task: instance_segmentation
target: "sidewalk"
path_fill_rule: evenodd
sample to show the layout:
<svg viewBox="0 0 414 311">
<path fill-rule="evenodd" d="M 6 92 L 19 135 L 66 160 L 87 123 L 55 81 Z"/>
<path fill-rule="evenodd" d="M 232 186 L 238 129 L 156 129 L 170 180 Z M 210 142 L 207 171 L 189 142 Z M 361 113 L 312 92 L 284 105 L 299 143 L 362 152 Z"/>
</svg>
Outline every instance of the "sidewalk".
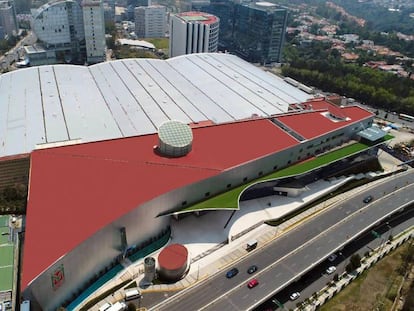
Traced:
<svg viewBox="0 0 414 311">
<path fill-rule="evenodd" d="M 219 244 L 225 241 L 229 236 L 253 226 L 261 219 L 269 219 L 279 217 L 302 206 L 303 204 L 330 193 L 350 179 L 348 178 L 342 178 L 329 181 L 320 181 L 308 186 L 309 190 L 298 197 L 294 198 L 275 196 L 243 202 L 238 216 L 233 218 L 227 230 L 223 230 L 223 226 L 232 211 L 223 211 L 211 212 L 199 217 L 193 215 L 172 223 L 172 238 L 168 244 L 179 243 L 185 245 L 189 251 L 192 261 L 187 275 L 179 281 L 173 284 L 152 285 L 142 290 L 143 296 L 147 293 L 173 291 L 178 291 L 195 285 L 209 276 L 225 270 L 249 254 L 244 248 L 248 240 L 255 238 L 258 242 L 258 248 L 263 247 L 287 231 L 300 224 L 300 222 L 316 215 L 325 209 L 349 196 L 353 196 L 357 192 L 361 191 L 361 188 L 333 197 L 316 206 L 311 208 L 276 227 L 261 224 L 239 238 L 212 251 Z M 115 280 L 102 287 L 99 292 L 103 292 L 124 280 L 133 278 L 138 284 L 142 281 L 144 269 L 142 261 L 129 265 L 125 263 L 126 270 Z M 119 291 L 104 301 L 98 304 L 102 305 L 105 301 L 114 302 L 123 299 L 123 292 Z M 157 258 L 158 252 L 151 256 Z M 272 206 L 267 206 L 270 199 Z M 245 217 L 249 214 L 253 217 Z M 199 254 L 205 254 L 201 258 Z M 97 306 L 91 310 L 97 310 Z"/>
</svg>

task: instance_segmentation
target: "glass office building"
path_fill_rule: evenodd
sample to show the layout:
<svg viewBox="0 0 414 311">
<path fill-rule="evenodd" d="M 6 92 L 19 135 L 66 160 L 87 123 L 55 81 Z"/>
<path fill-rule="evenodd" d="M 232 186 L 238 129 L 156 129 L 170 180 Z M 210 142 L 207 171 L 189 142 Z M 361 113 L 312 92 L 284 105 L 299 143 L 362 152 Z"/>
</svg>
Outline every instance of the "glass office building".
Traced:
<svg viewBox="0 0 414 311">
<path fill-rule="evenodd" d="M 264 64 L 277 63 L 282 61 L 282 51 L 286 29 L 288 10 L 273 3 L 263 2 L 237 3 L 227 0 L 212 0 L 209 6 L 202 9 L 217 16 L 220 18 L 220 25 L 219 46 L 221 50 L 226 50 L 237 55 L 250 62 Z"/>
</svg>

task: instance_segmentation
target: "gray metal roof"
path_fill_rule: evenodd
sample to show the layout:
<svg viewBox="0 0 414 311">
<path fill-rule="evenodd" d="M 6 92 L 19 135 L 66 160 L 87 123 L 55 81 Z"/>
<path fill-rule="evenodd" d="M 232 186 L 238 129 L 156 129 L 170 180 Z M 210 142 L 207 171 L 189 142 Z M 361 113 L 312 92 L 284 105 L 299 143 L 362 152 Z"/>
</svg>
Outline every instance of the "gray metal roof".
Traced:
<svg viewBox="0 0 414 311">
<path fill-rule="evenodd" d="M 143 59 L 126 59 L 97 64 L 89 67 L 69 65 L 56 65 L 27 68 L 0 75 L 0 157 L 31 152 L 39 144 L 62 142 L 77 140 L 86 142 L 155 133 L 160 125 L 167 120 L 179 120 L 186 123 L 198 122 L 208 120 L 219 123 L 247 118 L 254 115 L 265 116 L 287 112 L 289 104 L 305 102 L 311 96 L 285 82 L 280 78 L 248 63 L 233 55 L 227 54 L 204 54 L 185 55 L 167 60 Z"/>
<path fill-rule="evenodd" d="M 384 131 L 376 127 L 370 127 L 368 128 L 363 130 L 357 133 L 357 135 L 366 139 L 373 142 L 378 140 L 384 137 L 387 133 Z"/>
</svg>

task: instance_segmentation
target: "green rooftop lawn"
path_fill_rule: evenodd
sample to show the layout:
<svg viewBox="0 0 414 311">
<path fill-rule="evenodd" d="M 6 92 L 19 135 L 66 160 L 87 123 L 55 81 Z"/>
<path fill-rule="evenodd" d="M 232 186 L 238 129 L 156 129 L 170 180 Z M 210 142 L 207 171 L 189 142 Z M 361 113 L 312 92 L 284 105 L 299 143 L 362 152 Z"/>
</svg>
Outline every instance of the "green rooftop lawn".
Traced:
<svg viewBox="0 0 414 311">
<path fill-rule="evenodd" d="M 293 165 L 240 186 L 229 191 L 218 195 L 179 211 L 179 213 L 203 210 L 228 209 L 238 209 L 238 200 L 240 193 L 251 185 L 262 181 L 294 175 L 301 174 L 322 166 L 324 166 L 343 158 L 372 147 L 361 143 L 356 143 L 347 146 L 300 163 Z M 387 140 L 392 139 L 391 134 L 386 136 L 390 136 Z"/>
<path fill-rule="evenodd" d="M 3 291 L 8 291 L 12 290 L 13 284 L 13 268 L 12 266 L 9 266 L 5 267 L 1 267 L 0 270 L 0 292 Z"/>
<path fill-rule="evenodd" d="M 4 228 L 1 227 L 7 227 L 8 225 L 9 216 L 7 215 L 5 216 L 0 216 L 0 230 Z"/>
<path fill-rule="evenodd" d="M 13 263 L 13 245 L 4 245 L 0 246 L 0 267 L 12 265 Z"/>
<path fill-rule="evenodd" d="M 0 235 L 0 245 L 7 244 L 9 244 L 9 235 Z M 9 233 L 9 231 L 8 227 L 0 227 L 0 233 Z"/>
</svg>

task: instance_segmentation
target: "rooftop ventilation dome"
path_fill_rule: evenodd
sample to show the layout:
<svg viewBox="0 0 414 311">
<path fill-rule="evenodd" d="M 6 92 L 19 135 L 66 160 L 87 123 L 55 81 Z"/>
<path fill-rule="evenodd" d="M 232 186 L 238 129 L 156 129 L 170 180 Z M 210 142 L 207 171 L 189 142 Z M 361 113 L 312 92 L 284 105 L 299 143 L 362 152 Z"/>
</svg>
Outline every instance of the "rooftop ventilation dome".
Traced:
<svg viewBox="0 0 414 311">
<path fill-rule="evenodd" d="M 158 150 L 162 155 L 170 157 L 179 157 L 183 156 L 187 154 L 192 150 L 192 146 L 193 136 L 191 128 L 186 124 L 176 120 L 172 120 L 163 123 L 159 128 L 158 135 L 159 139 L 159 143 Z"/>
</svg>

